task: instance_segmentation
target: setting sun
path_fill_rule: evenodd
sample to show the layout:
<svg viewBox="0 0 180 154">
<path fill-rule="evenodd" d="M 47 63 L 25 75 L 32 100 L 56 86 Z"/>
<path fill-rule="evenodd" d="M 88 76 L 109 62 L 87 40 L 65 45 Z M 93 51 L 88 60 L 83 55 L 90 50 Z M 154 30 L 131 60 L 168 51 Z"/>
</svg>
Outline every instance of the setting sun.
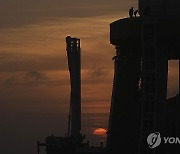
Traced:
<svg viewBox="0 0 180 154">
<path fill-rule="evenodd" d="M 98 128 L 94 130 L 93 134 L 96 135 L 105 135 L 107 131 L 105 130 L 107 129 L 102 128 Z"/>
</svg>

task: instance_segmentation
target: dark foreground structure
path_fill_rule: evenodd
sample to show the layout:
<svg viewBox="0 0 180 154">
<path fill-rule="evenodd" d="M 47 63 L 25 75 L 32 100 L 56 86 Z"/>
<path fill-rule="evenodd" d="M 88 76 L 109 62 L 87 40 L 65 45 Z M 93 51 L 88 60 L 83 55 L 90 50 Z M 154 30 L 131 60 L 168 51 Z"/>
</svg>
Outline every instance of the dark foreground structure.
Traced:
<svg viewBox="0 0 180 154">
<path fill-rule="evenodd" d="M 168 62 L 168 60 L 180 60 L 180 11 L 176 8 L 180 6 L 180 1 L 176 0 L 155 0 L 147 1 L 140 0 L 139 6 L 140 17 L 132 17 L 119 20 L 110 24 L 110 43 L 116 47 L 116 54 L 114 58 L 114 79 L 112 97 L 107 144 L 108 153 L 116 154 L 117 151 L 127 154 L 180 154 L 180 144 L 164 144 L 163 137 L 180 137 L 180 94 L 177 94 L 174 98 L 167 99 Z M 161 135 L 162 142 L 157 148 L 150 148 L 147 142 L 147 137 L 152 133 L 156 133 L 157 131 Z M 152 145 L 156 143 L 157 138 L 152 138 Z"/>
</svg>

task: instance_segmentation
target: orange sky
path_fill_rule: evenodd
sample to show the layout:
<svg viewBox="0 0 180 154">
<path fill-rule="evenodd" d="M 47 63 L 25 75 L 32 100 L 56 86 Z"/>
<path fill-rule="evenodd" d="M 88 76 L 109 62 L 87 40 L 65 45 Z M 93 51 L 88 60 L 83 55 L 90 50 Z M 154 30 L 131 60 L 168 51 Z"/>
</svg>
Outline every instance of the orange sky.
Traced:
<svg viewBox="0 0 180 154">
<path fill-rule="evenodd" d="M 112 58 L 114 55 L 114 47 L 109 44 L 109 24 L 118 19 L 128 16 L 128 11 L 131 6 L 137 7 L 137 0 L 80 0 L 25 0 L 0 0 L 1 3 L 0 8 L 0 112 L 1 116 L 0 141 L 0 149 L 6 150 L 6 154 L 19 153 L 34 154 L 36 150 L 36 141 L 39 140 L 43 141 L 46 136 L 52 133 L 56 135 L 65 135 L 67 128 L 67 116 L 69 104 L 70 89 L 69 78 L 65 48 L 65 37 L 69 35 L 80 38 L 82 51 L 81 55 L 82 63 L 82 132 L 86 134 L 89 139 L 93 140 L 92 136 L 90 136 L 95 128 L 107 128 L 110 101 L 111 97 L 113 74 L 113 65 Z M 171 93 L 174 94 L 177 88 L 172 88 Z M 172 86 L 177 84 L 172 81 Z M 172 65 L 172 70 L 176 67 Z M 12 150 L 7 147 L 11 146 Z"/>
</svg>

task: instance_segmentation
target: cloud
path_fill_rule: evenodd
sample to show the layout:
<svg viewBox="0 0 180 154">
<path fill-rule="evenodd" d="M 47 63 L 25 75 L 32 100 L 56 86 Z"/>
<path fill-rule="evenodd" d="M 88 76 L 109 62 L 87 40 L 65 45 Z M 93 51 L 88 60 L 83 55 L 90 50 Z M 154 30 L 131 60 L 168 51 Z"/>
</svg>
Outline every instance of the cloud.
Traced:
<svg viewBox="0 0 180 154">
<path fill-rule="evenodd" d="M 23 78 L 25 81 L 33 82 L 37 82 L 42 80 L 43 81 L 47 79 L 47 78 L 48 77 L 43 74 L 37 71 L 30 71 L 26 73 Z"/>
<path fill-rule="evenodd" d="M 99 67 L 100 68 L 96 68 L 92 70 L 89 71 L 91 72 L 89 72 L 91 77 L 95 78 L 98 77 L 103 77 L 107 75 L 108 75 L 109 71 L 109 70 L 104 69 Z"/>
<path fill-rule="evenodd" d="M 67 65 L 67 61 L 65 53 L 65 51 L 64 50 L 64 55 L 61 56 L 58 52 L 56 55 L 52 54 L 24 54 L 14 53 L 4 54 L 7 56 L 4 58 L 0 59 L 0 72 L 26 72 L 29 70 L 37 70 L 41 71 L 52 70 L 66 70 L 68 69 Z"/>
<path fill-rule="evenodd" d="M 130 7 L 130 3 L 132 3 L 133 7 L 135 4 L 137 7 L 137 3 L 135 0 L 131 1 L 117 0 L 90 0 L 92 1 L 86 0 L 76 0 L 74 3 L 74 0 L 52 0 L 19 0 L 13 1 L 15 0 L 1 0 L 0 13 L 0 18 L 1 22 L 0 26 L 1 28 L 14 27 L 24 26 L 26 25 L 35 23 L 49 20 L 53 20 L 55 18 L 60 18 L 65 21 L 65 18 L 75 18 L 80 17 L 80 18 L 97 16 L 111 14 L 115 12 L 127 11 Z"/>
<path fill-rule="evenodd" d="M 44 83 L 48 80 L 48 77 L 44 74 L 40 72 L 36 71 L 30 71 L 24 74 L 21 74 L 21 73 L 15 76 L 10 77 L 4 81 L 4 85 L 9 86 L 18 86 L 33 85 L 38 85 Z"/>
<path fill-rule="evenodd" d="M 19 85 L 19 79 L 16 77 L 12 77 L 8 78 L 8 79 L 4 81 L 4 84 L 8 86 L 15 86 Z"/>
</svg>

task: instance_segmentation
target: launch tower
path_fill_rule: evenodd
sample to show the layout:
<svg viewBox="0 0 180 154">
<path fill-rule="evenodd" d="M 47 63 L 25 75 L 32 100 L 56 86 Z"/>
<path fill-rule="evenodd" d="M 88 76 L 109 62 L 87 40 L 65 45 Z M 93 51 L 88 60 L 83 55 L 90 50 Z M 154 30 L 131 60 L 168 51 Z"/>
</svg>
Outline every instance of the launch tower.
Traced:
<svg viewBox="0 0 180 154">
<path fill-rule="evenodd" d="M 66 39 L 67 47 L 66 49 L 67 53 L 69 70 L 70 74 L 71 88 L 70 107 L 69 117 L 68 130 L 68 135 L 69 137 L 78 138 L 80 134 L 81 126 L 81 74 L 80 53 L 80 39 L 74 38 L 69 37 L 71 36 L 67 36 Z"/>
</svg>

